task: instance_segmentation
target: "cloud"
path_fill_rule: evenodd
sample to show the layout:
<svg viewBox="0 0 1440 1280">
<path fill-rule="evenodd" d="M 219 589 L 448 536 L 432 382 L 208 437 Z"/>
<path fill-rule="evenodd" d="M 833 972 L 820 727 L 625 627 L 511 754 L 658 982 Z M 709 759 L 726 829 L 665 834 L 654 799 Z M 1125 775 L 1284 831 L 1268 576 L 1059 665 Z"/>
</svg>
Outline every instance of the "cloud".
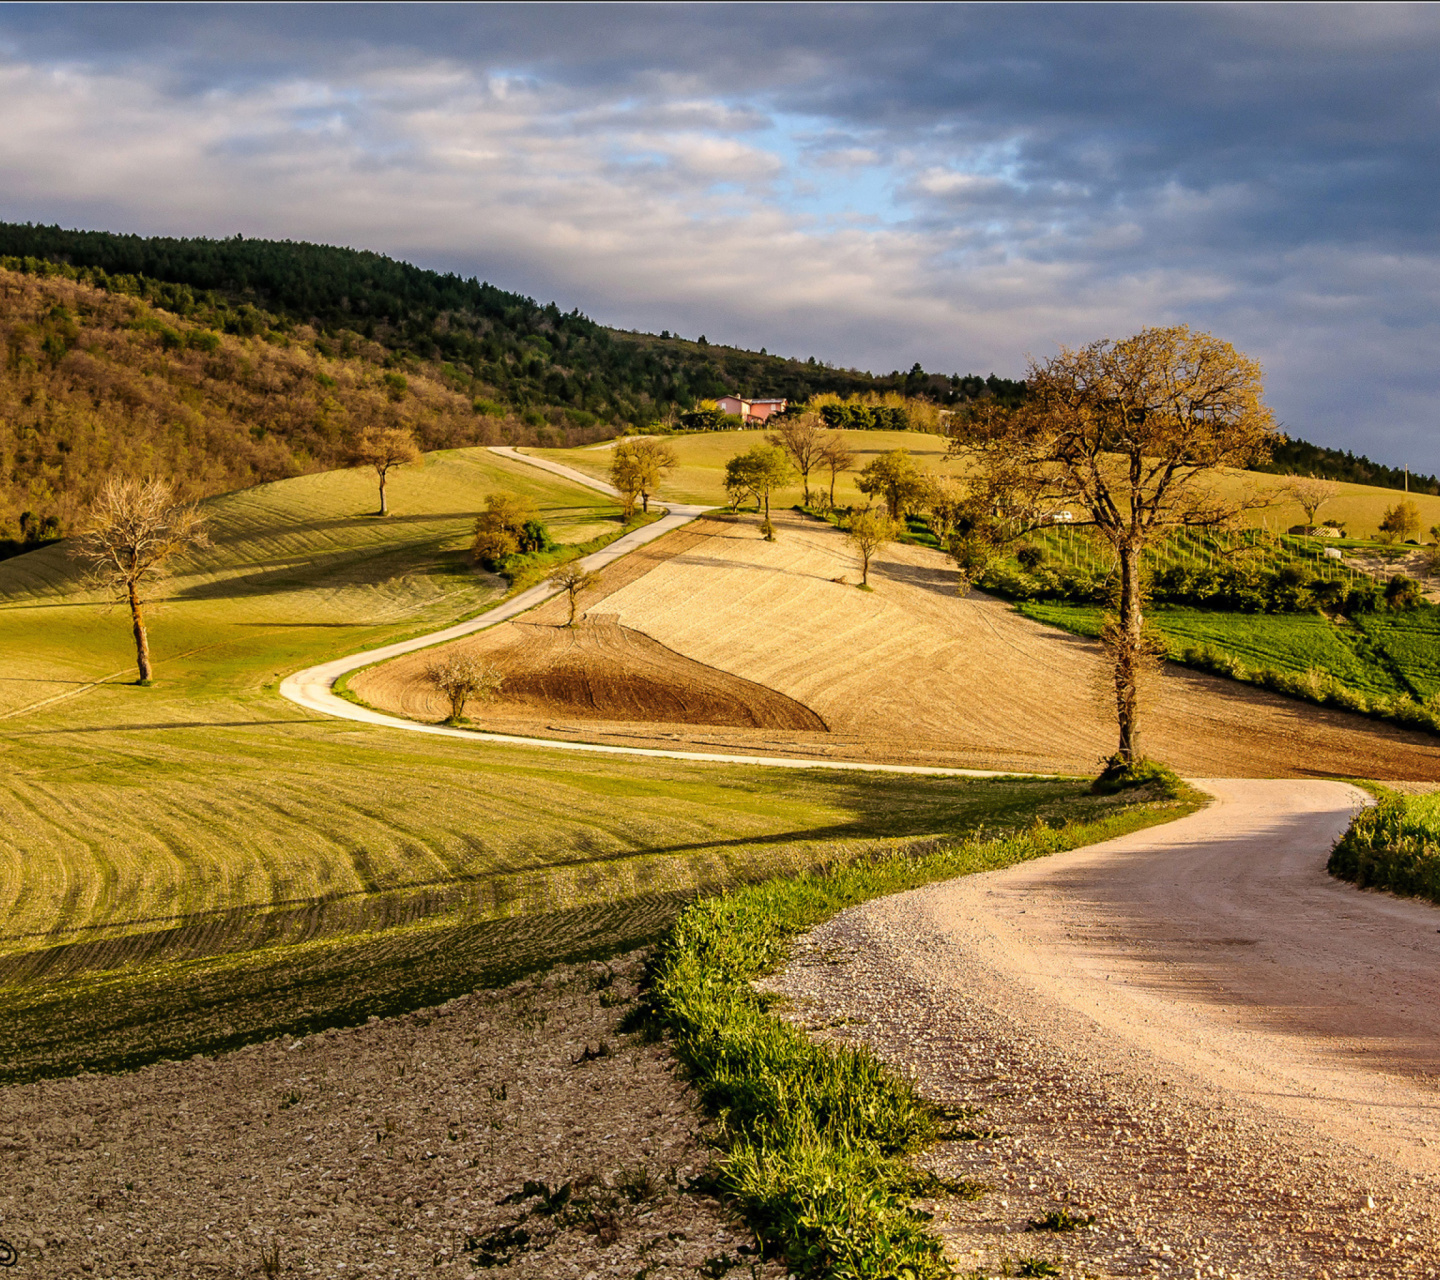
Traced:
<svg viewBox="0 0 1440 1280">
<path fill-rule="evenodd" d="M 910 366 L 1020 374 L 1027 353 L 1178 320 L 1210 327 L 1265 362 L 1276 411 L 1297 433 L 1427 469 L 1440 468 L 1432 407 L 1440 384 L 1440 263 L 1433 192 L 1440 149 L 1440 11 L 1421 7 L 619 6 L 17 8 L 0 11 L 0 216 L 151 232 L 285 236 L 364 246 L 489 279 L 628 328 L 669 329 L 876 370 Z"/>
</svg>

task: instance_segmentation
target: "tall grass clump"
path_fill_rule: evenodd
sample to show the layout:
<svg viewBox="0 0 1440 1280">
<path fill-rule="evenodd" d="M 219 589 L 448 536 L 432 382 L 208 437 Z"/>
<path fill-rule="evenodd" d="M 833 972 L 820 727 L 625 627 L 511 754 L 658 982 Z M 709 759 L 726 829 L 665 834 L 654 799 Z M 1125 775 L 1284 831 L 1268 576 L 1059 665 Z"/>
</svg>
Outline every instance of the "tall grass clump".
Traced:
<svg viewBox="0 0 1440 1280">
<path fill-rule="evenodd" d="M 1361 811 L 1333 849 L 1327 867 L 1333 876 L 1355 883 L 1357 887 L 1383 889 L 1405 896 L 1423 897 L 1440 904 L 1440 796 L 1406 796 L 1386 792 L 1376 804 Z"/>
<path fill-rule="evenodd" d="M 921 854 L 900 851 L 819 873 L 774 880 L 694 903 L 683 912 L 656 955 L 647 1012 L 674 1036 L 675 1053 L 695 1082 L 702 1104 L 716 1121 L 718 1189 L 735 1203 L 771 1255 L 782 1255 L 794 1275 L 842 1280 L 927 1280 L 952 1275 L 938 1239 L 910 1198 L 931 1190 L 976 1194 L 974 1187 L 946 1184 L 915 1169 L 908 1160 L 936 1138 L 939 1115 L 909 1080 L 887 1069 L 868 1048 L 824 1045 L 772 1014 L 754 981 L 783 963 L 793 937 L 848 906 L 927 883 L 1006 866 L 1173 818 L 1199 807 L 1193 792 L 1173 801 L 1157 786 L 1142 802 L 1097 822 L 1050 827 L 1040 822 L 1022 832 L 974 840 Z"/>
</svg>

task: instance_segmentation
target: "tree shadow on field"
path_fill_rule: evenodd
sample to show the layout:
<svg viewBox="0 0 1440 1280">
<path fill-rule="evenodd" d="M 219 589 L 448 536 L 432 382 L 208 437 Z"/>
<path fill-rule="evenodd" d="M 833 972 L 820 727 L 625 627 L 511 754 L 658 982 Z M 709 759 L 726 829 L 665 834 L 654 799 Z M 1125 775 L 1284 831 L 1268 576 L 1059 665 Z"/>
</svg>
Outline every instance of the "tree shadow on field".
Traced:
<svg viewBox="0 0 1440 1280">
<path fill-rule="evenodd" d="M 872 563 L 870 571 L 871 576 L 898 582 L 952 598 L 959 598 L 957 590 L 958 570 L 914 565 L 890 561 L 877 561 Z"/>
<path fill-rule="evenodd" d="M 280 595 L 338 586 L 373 586 L 401 576 L 463 573 L 483 583 L 500 582 L 499 578 L 472 568 L 466 551 L 448 547 L 451 537 L 442 536 L 423 541 L 408 542 L 396 546 L 319 549 L 248 564 L 221 577 L 188 585 L 167 598 L 173 601 L 204 601 L 256 595 Z"/>
<path fill-rule="evenodd" d="M 228 528 L 222 522 L 213 532 L 215 548 L 219 550 L 253 541 L 315 533 L 324 533 L 339 529 L 354 529 L 359 522 L 370 521 L 386 529 L 448 521 L 473 522 L 479 509 L 473 511 L 381 516 L 373 512 L 313 520 L 297 520 L 288 524 L 278 517 L 275 526 L 259 529 L 248 523 L 243 529 Z"/>
<path fill-rule="evenodd" d="M 23 730 L 7 730 L 5 735 L 15 738 L 53 735 L 115 733 L 192 729 L 244 728 L 309 724 L 342 725 L 347 722 L 327 717 L 297 717 L 292 719 L 267 719 L 220 721 L 174 721 L 147 723 L 114 723 L 102 725 Z"/>
</svg>

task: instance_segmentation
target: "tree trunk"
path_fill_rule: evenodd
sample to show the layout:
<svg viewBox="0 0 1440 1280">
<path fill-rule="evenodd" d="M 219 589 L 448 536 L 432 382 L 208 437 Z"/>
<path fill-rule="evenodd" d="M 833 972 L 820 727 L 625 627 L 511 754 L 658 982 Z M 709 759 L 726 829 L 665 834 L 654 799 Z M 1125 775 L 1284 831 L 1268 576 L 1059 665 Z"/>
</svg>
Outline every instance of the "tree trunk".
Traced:
<svg viewBox="0 0 1440 1280">
<path fill-rule="evenodd" d="M 642 492 L 641 496 L 642 500 L 642 510 L 644 514 L 648 514 L 648 493 L 643 491 Z"/>
<path fill-rule="evenodd" d="M 379 515 L 383 516 L 388 514 L 387 510 L 386 489 L 386 475 L 384 471 L 379 472 L 379 486 L 380 504 Z"/>
<path fill-rule="evenodd" d="M 1138 730 L 1140 667 L 1144 656 L 1140 551 L 1138 546 L 1127 543 L 1119 547 L 1120 589 L 1118 631 L 1115 648 L 1115 685 L 1119 738 L 1118 754 L 1128 763 L 1140 758 Z"/>
<path fill-rule="evenodd" d="M 831 478 L 829 491 L 830 507 L 834 509 L 834 491 L 836 479 L 836 471 L 832 469 L 831 474 Z"/>
<path fill-rule="evenodd" d="M 140 681 L 145 682 L 151 679 L 152 671 L 147 634 L 144 621 L 142 604 L 138 597 L 134 582 L 128 585 L 128 601 L 132 615 L 133 631 L 136 646 L 138 671 Z"/>
<path fill-rule="evenodd" d="M 803 505 L 808 508 L 810 505 L 810 491 L 808 487 L 808 470 L 802 471 L 803 498 Z"/>
</svg>

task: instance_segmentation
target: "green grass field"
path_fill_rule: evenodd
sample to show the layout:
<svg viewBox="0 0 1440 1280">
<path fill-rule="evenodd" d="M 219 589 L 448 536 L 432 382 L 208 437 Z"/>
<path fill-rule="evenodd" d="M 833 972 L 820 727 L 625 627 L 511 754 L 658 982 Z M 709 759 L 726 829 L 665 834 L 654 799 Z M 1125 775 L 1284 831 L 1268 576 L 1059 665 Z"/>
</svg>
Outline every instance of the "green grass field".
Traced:
<svg viewBox="0 0 1440 1280">
<path fill-rule="evenodd" d="M 651 939 L 696 892 L 841 860 L 881 846 L 923 844 L 973 830 L 1085 817 L 1095 806 L 1077 781 L 955 780 L 705 766 L 457 742 L 312 716 L 277 696 L 278 677 L 308 664 L 449 624 L 499 599 L 504 583 L 470 568 L 464 551 L 473 514 L 497 487 L 533 493 L 559 535 L 577 541 L 618 526 L 617 511 L 592 494 L 483 451 L 440 453 L 392 482 L 394 517 L 372 518 L 373 480 L 359 471 L 302 477 L 210 501 L 216 546 L 175 577 L 151 619 L 157 683 L 136 687 L 127 615 L 86 593 L 60 546 L 0 563 L 0 643 L 10 656 L 0 713 L 0 1035 L 8 1045 L 0 1079 L 144 1061 L 425 1004 L 541 964 Z"/>
<path fill-rule="evenodd" d="M 1361 614 L 1347 625 L 1336 625 L 1320 614 L 1249 614 L 1154 606 L 1147 611 L 1147 620 L 1164 636 L 1176 656 L 1186 648 L 1209 644 L 1238 658 L 1249 668 L 1267 667 L 1302 674 L 1313 668 L 1329 673 L 1342 684 L 1371 696 L 1392 697 L 1406 694 L 1420 702 L 1440 692 L 1440 609 L 1429 607 L 1394 613 Z M 1027 602 L 1016 606 L 1027 617 L 1091 638 L 1099 634 L 1101 607 Z"/>
<path fill-rule="evenodd" d="M 661 486 L 661 496 L 675 501 L 720 506 L 729 502 L 722 483 L 727 460 L 766 440 L 763 429 L 677 435 L 668 439 L 681 461 Z M 842 433 L 858 457 L 856 472 L 882 452 L 906 447 L 924 468 L 939 470 L 944 464 L 948 443 L 945 438 L 919 432 L 897 431 L 846 431 Z M 608 476 L 612 448 L 610 444 L 569 449 L 526 449 L 527 453 L 559 461 L 602 479 Z M 855 487 L 855 473 L 841 473 L 837 478 L 835 497 L 838 506 L 867 502 Z M 789 505 L 801 501 L 802 493 L 798 476 L 792 489 L 778 493 L 772 501 L 776 505 Z M 829 471 L 815 470 L 811 477 L 811 489 L 828 489 Z"/>
</svg>

